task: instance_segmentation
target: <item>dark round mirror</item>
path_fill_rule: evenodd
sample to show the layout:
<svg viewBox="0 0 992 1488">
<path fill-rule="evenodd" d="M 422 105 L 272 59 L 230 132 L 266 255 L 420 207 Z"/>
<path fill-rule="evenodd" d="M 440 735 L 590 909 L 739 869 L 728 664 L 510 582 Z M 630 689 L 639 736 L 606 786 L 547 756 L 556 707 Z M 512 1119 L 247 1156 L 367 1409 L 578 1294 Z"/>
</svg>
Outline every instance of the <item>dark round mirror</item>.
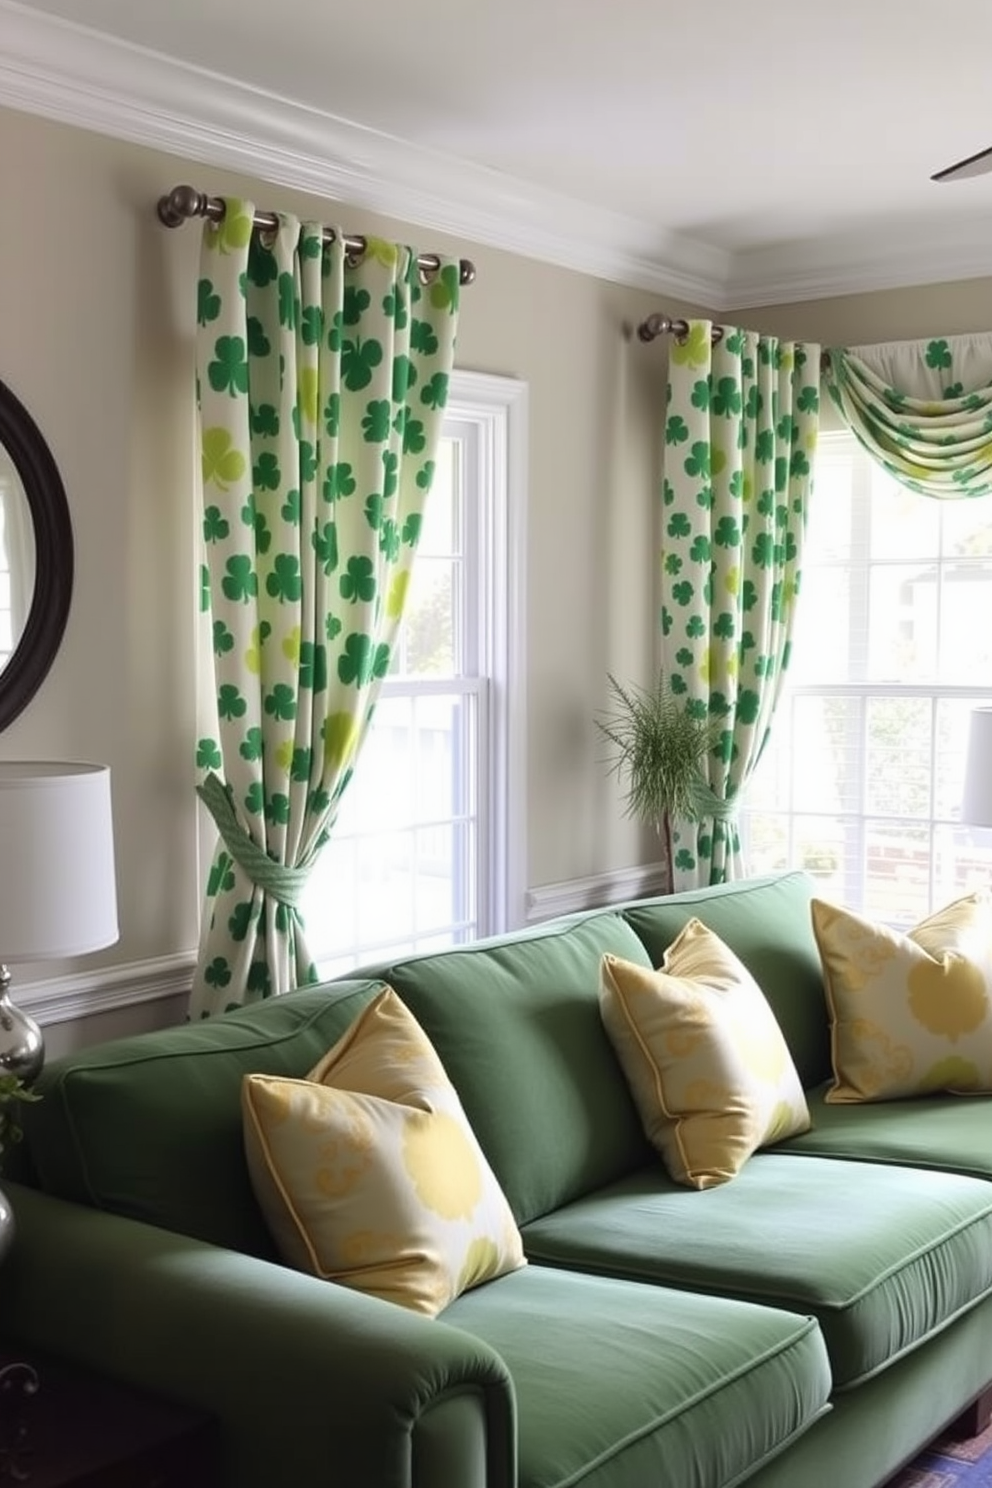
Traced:
<svg viewBox="0 0 992 1488">
<path fill-rule="evenodd" d="M 72 593 L 74 554 L 71 521 L 63 484 L 53 457 L 37 425 L 11 390 L 0 380 L 0 730 L 12 722 L 26 706 L 49 671 L 64 632 Z"/>
</svg>

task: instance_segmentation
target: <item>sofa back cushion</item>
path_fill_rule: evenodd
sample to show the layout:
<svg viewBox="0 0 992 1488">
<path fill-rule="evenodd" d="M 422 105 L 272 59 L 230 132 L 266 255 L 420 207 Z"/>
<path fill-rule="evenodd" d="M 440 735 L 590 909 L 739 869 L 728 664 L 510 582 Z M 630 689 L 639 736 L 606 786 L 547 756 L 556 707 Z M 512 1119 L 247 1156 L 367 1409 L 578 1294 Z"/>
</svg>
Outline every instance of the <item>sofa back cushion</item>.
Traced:
<svg viewBox="0 0 992 1488">
<path fill-rule="evenodd" d="M 256 1073 L 302 1077 L 318 1062 L 381 988 L 377 982 L 351 980 L 301 990 L 205 1021 L 143 1034 L 82 1050 L 51 1062 L 38 1082 L 44 1099 L 25 1108 L 25 1153 L 37 1185 L 53 1194 L 259 1256 L 274 1259 L 277 1253 L 251 1187 L 243 1146 L 241 1087 L 245 1074 Z"/>
<path fill-rule="evenodd" d="M 656 1159 L 644 1135 L 629 1089 L 601 1021 L 598 990 L 601 957 L 605 952 L 647 965 L 644 947 L 619 914 L 603 910 L 554 920 L 545 925 L 370 969 L 396 989 L 430 1039 L 456 1089 L 473 1130 L 520 1224 Z"/>
<path fill-rule="evenodd" d="M 754 977 L 772 1009 L 784 1035 L 801 1082 L 809 1090 L 831 1076 L 829 1021 L 820 958 L 813 931 L 810 905 L 816 891 L 816 881 L 806 873 L 797 871 L 687 891 L 622 906 L 624 916 L 643 944 L 654 967 L 660 967 L 666 950 L 691 918 L 697 917 L 732 950 Z"/>
</svg>

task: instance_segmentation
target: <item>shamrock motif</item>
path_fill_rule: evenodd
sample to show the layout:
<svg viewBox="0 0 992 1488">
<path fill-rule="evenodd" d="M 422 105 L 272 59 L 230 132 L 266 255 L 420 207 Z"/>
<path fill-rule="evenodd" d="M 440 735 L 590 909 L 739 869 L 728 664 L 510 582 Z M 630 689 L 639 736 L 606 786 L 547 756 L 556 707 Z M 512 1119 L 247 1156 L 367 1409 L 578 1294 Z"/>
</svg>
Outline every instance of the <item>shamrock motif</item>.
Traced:
<svg viewBox="0 0 992 1488">
<path fill-rule="evenodd" d="M 216 392 L 226 391 L 232 396 L 248 393 L 248 366 L 246 356 L 246 343 L 243 337 L 225 335 L 219 337 L 215 345 L 215 359 L 208 363 L 207 373 L 211 385 Z"/>
<path fill-rule="evenodd" d="M 201 601 L 211 614 L 220 738 L 202 737 L 197 744 L 198 769 L 230 773 L 244 819 L 266 826 L 261 840 L 274 859 L 291 843 L 325 838 L 353 769 L 378 684 L 390 668 L 393 636 L 410 583 L 409 562 L 423 531 L 422 511 L 434 474 L 434 443 L 447 397 L 460 291 L 458 264 L 446 264 L 422 287 L 411 250 L 370 237 L 360 262 L 350 259 L 339 233 L 287 219 L 276 233 L 252 233 L 253 206 L 226 203 L 224 234 L 209 229 L 197 291 L 197 364 L 204 484 Z M 227 853 L 210 873 L 216 912 L 208 923 L 190 1016 L 283 990 L 283 967 L 296 964 L 304 977 L 317 974 L 297 939 L 303 925 L 297 912 L 284 904 L 263 916 L 264 892 L 252 892 Z M 357 497 L 354 520 L 345 502 Z"/>
<path fill-rule="evenodd" d="M 221 426 L 204 429 L 201 440 L 203 481 L 205 485 L 214 484 L 223 492 L 240 482 L 248 466 L 244 454 L 233 445 L 231 434 Z"/>
</svg>

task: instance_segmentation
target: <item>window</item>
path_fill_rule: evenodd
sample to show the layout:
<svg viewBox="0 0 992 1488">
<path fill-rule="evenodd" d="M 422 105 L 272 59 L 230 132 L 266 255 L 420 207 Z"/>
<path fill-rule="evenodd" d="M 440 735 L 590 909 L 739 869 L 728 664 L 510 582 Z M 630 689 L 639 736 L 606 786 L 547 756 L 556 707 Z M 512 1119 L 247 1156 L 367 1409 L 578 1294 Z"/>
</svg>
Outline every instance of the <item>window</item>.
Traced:
<svg viewBox="0 0 992 1488">
<path fill-rule="evenodd" d="M 331 838 L 315 865 L 302 904 L 308 945 L 323 977 L 339 974 L 363 962 L 464 942 L 523 921 L 523 891 L 517 864 L 524 843 L 515 807 L 524 789 L 517 759 L 522 740 L 522 676 L 513 661 L 521 638 L 523 585 L 522 552 L 526 387 L 511 379 L 454 373 L 434 484 L 429 498 L 398 646 Z"/>
<path fill-rule="evenodd" d="M 992 834 L 960 822 L 960 804 L 970 710 L 992 698 L 992 497 L 942 502 L 907 491 L 883 471 L 848 433 L 820 435 L 792 660 L 764 756 L 751 783 L 742 817 L 742 841 L 749 874 L 802 866 L 821 879 L 823 895 L 895 926 L 912 925 L 951 898 L 992 882 Z"/>
</svg>

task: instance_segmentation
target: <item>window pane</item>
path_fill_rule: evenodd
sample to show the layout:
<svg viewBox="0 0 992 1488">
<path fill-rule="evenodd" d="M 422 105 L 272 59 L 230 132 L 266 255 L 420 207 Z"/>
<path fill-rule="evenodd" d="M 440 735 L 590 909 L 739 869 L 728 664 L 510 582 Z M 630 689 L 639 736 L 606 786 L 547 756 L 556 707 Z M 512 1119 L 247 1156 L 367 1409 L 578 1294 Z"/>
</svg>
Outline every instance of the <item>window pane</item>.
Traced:
<svg viewBox="0 0 992 1488">
<path fill-rule="evenodd" d="M 936 501 L 902 489 L 866 455 L 852 436 L 826 434 L 818 451 L 793 656 L 768 746 L 748 791 L 742 815 L 742 840 L 748 872 L 770 872 L 786 863 L 816 874 L 826 892 L 866 915 L 907 927 L 969 888 L 992 883 L 992 834 L 959 822 L 968 724 L 972 707 L 988 704 L 992 685 L 992 612 L 992 498 Z"/>
<path fill-rule="evenodd" d="M 835 813 L 856 811 L 859 803 L 856 774 L 850 766 L 860 750 L 862 732 L 860 699 L 838 696 L 801 696 L 796 698 L 793 709 L 796 770 L 793 803 L 796 809 Z"/>
<path fill-rule="evenodd" d="M 871 558 L 875 559 L 910 558 L 915 560 L 923 558 L 936 559 L 939 549 L 939 521 L 940 503 L 904 489 L 883 469 L 873 463 L 870 470 L 869 502 L 870 506 Z"/>
<path fill-rule="evenodd" d="M 868 699 L 867 708 L 866 769 L 866 810 L 873 814 L 898 816 L 929 817 L 931 805 L 930 790 L 932 707 L 929 699 L 897 697 Z"/>
<path fill-rule="evenodd" d="M 929 830 L 924 827 L 912 828 L 868 821 L 866 830 L 867 852 L 867 871 L 863 912 L 869 917 L 892 923 L 914 924 L 926 917 L 930 910 L 930 864 L 931 846 Z"/>
<path fill-rule="evenodd" d="M 454 563 L 451 559 L 429 557 L 418 554 L 411 577 L 404 620 L 403 674 L 410 676 L 450 676 L 454 674 L 454 627 L 453 623 Z"/>
<path fill-rule="evenodd" d="M 901 682 L 934 679 L 936 674 L 938 621 L 938 567 L 933 563 L 925 565 L 882 565 L 873 567 L 870 576 L 870 608 L 868 622 L 868 674 L 874 682 Z"/>
<path fill-rule="evenodd" d="M 854 662 L 852 643 L 852 593 L 850 572 L 834 566 L 817 568 L 807 562 L 802 573 L 789 678 L 796 683 L 817 682 L 845 682 L 852 679 Z"/>
<path fill-rule="evenodd" d="M 459 544 L 460 525 L 457 514 L 461 488 L 458 468 L 456 440 L 444 439 L 440 442 L 434 482 L 425 509 L 422 529 L 411 573 L 399 643 L 395 650 L 391 674 L 398 676 L 451 676 L 456 674 L 456 636 L 459 617 L 455 609 L 457 573 L 462 557 Z"/>
<path fill-rule="evenodd" d="M 849 560 L 852 543 L 852 492 L 850 451 L 843 453 L 823 442 L 817 453 L 813 497 L 810 501 L 807 540 L 824 562 Z"/>
<path fill-rule="evenodd" d="M 992 495 L 979 498 L 954 501 L 950 500 L 940 503 L 940 512 L 943 534 L 943 550 L 945 557 L 992 557 Z"/>
<path fill-rule="evenodd" d="M 970 562 L 959 564 L 951 563 L 944 567 L 941 589 L 941 608 L 938 647 L 940 677 L 944 683 L 973 684 L 977 678 L 992 678 L 992 610 L 988 565 Z"/>
</svg>

